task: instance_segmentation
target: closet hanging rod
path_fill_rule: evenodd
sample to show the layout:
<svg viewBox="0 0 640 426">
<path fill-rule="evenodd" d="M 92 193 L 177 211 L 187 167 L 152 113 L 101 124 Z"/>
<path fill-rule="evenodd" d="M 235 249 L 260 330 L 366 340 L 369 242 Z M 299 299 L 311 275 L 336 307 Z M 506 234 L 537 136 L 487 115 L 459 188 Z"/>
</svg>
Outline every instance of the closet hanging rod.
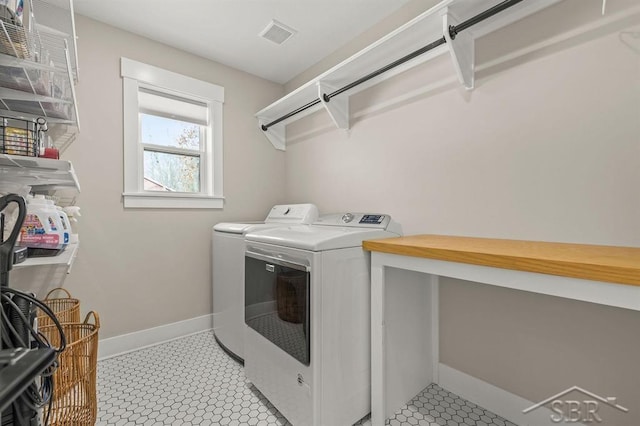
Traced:
<svg viewBox="0 0 640 426">
<path fill-rule="evenodd" d="M 446 39 L 444 36 L 403 57 L 379 69 L 374 71 L 347 85 L 331 93 L 322 95 L 322 99 L 326 102 L 329 102 L 331 98 L 351 89 L 371 79 L 417 57 L 446 43 Z M 457 34 L 523 1 L 524 0 L 506 0 L 480 13 L 457 25 L 449 25 L 449 34 L 452 40 L 456 38 Z M 279 123 L 295 115 L 320 103 L 322 101 L 318 98 L 266 124 L 261 124 L 261 130 L 266 131 L 270 127 Z"/>
</svg>

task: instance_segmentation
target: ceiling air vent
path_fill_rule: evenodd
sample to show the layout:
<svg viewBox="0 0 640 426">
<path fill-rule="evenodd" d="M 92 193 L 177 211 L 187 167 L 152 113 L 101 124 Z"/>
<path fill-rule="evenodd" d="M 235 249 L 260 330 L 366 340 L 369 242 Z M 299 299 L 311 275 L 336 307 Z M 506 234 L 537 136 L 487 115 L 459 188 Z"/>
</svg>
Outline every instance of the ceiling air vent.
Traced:
<svg viewBox="0 0 640 426">
<path fill-rule="evenodd" d="M 277 44 L 281 44 L 296 34 L 297 31 L 273 19 L 266 27 L 259 35 L 259 36 Z"/>
</svg>

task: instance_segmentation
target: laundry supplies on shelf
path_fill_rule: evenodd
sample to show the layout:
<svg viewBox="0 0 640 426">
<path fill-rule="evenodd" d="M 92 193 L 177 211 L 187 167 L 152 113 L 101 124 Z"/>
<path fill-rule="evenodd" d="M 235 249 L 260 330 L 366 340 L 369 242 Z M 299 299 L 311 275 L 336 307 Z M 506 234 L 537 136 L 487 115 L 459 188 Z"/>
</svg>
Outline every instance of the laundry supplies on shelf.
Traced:
<svg viewBox="0 0 640 426">
<path fill-rule="evenodd" d="M 60 213 L 50 201 L 40 195 L 33 197 L 28 197 L 27 214 L 24 222 L 20 230 L 19 245 L 31 249 L 29 255 L 55 255 L 62 251 L 69 244 L 69 233 L 62 221 Z"/>
</svg>

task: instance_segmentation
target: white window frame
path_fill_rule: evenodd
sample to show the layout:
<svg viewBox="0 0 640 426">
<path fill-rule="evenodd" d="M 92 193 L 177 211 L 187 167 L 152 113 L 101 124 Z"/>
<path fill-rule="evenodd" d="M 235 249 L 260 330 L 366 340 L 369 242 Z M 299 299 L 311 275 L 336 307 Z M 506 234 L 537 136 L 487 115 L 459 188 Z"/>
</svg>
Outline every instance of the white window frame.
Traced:
<svg viewBox="0 0 640 426">
<path fill-rule="evenodd" d="M 124 169 L 124 190 L 123 195 L 125 208 L 222 208 L 224 203 L 223 190 L 223 114 L 224 91 L 223 87 L 122 57 L 121 62 L 121 75 L 123 79 Z M 144 159 L 144 145 L 141 140 L 138 95 L 140 87 L 151 89 L 161 93 L 175 94 L 181 97 L 206 103 L 209 111 L 209 124 L 204 143 L 206 153 L 201 158 L 200 170 L 201 174 L 201 193 L 185 193 L 150 191 L 145 191 L 143 187 Z"/>
</svg>

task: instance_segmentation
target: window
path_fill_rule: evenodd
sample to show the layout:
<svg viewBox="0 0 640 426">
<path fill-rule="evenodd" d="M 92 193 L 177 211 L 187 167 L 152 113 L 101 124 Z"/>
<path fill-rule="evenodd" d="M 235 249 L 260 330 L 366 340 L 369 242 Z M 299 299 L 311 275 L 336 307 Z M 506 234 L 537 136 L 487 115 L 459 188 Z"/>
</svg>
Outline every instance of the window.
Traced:
<svg viewBox="0 0 640 426">
<path fill-rule="evenodd" d="M 222 87 L 131 60 L 121 58 L 121 74 L 123 78 L 124 114 L 124 208 L 219 208 L 223 207 L 222 184 L 222 106 L 225 91 Z"/>
</svg>

